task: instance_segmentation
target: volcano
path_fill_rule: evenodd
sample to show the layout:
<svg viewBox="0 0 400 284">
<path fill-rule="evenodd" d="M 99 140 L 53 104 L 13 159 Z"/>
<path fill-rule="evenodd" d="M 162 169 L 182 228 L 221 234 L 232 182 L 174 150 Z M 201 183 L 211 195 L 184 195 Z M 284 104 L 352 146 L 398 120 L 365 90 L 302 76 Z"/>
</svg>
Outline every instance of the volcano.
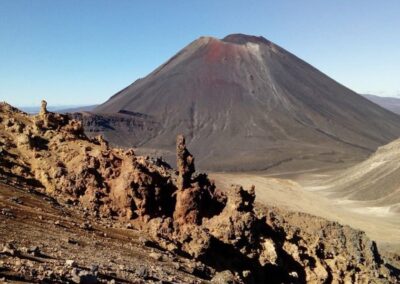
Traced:
<svg viewBox="0 0 400 284">
<path fill-rule="evenodd" d="M 240 34 L 234 34 L 221 39 L 202 37 L 191 43 L 146 77 L 138 80 L 113 96 L 107 101 L 93 110 L 94 115 L 109 118 L 118 124 L 103 129 L 105 135 L 112 143 L 128 147 L 140 147 L 141 151 L 162 155 L 168 160 L 174 158 L 175 138 L 181 132 L 187 137 L 187 143 L 195 155 L 202 158 L 196 161 L 200 169 L 219 170 L 265 170 L 282 167 L 286 169 L 310 169 L 321 165 L 362 160 L 379 146 L 397 138 L 400 133 L 400 117 L 380 107 L 340 84 L 289 52 L 264 38 Z"/>
</svg>

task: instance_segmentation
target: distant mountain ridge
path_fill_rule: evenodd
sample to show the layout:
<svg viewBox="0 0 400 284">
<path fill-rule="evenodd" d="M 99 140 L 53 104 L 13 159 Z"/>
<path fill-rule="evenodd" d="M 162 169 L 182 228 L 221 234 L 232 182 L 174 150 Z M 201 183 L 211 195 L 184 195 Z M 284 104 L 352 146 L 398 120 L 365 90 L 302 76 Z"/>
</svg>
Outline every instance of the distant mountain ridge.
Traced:
<svg viewBox="0 0 400 284">
<path fill-rule="evenodd" d="M 287 168 L 313 168 L 321 163 L 338 163 L 363 159 L 378 147 L 400 136 L 400 117 L 380 107 L 338 83 L 294 55 L 264 38 L 239 34 L 234 34 L 221 39 L 202 37 L 194 41 L 146 77 L 136 81 L 93 110 L 94 114 L 108 116 L 123 115 L 128 118 L 130 113 L 150 117 L 154 124 L 149 132 L 139 127 L 140 136 L 132 126 L 129 131 L 122 125 L 103 132 L 112 143 L 127 147 L 136 146 L 149 153 L 164 155 L 170 162 L 173 158 L 174 139 L 179 132 L 185 134 L 189 146 L 197 157 L 202 157 L 197 163 L 201 169 L 222 170 L 266 170 L 283 165 Z"/>
<path fill-rule="evenodd" d="M 400 98 L 394 97 L 384 97 L 373 95 L 368 94 L 364 94 L 363 96 L 375 103 L 386 109 L 387 109 L 397 114 L 400 114 Z"/>
</svg>

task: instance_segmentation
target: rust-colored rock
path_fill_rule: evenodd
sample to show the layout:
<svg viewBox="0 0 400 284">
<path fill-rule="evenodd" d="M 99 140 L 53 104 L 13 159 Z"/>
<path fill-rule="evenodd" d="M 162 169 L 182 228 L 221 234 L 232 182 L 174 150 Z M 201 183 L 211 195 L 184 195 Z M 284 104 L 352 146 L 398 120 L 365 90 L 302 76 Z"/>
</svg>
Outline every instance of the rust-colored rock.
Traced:
<svg viewBox="0 0 400 284">
<path fill-rule="evenodd" d="M 178 135 L 177 139 L 176 148 L 177 159 L 178 181 L 178 189 L 184 189 L 190 187 L 191 177 L 195 171 L 194 158 L 186 148 L 185 139 L 183 135 Z"/>
<path fill-rule="evenodd" d="M 81 124 L 65 115 L 47 112 L 45 102 L 39 116 L 30 116 L 4 103 L 0 107 L 0 180 L 9 184 L 36 190 L 55 198 L 62 204 L 68 202 L 86 208 L 92 215 L 125 221 L 147 232 L 164 249 L 180 253 L 201 262 L 215 271 L 234 271 L 236 281 L 259 283 L 269 281 L 273 283 L 309 282 L 320 283 L 332 281 L 343 282 L 356 280 L 360 282 L 374 280 L 380 275 L 394 282 L 390 270 L 383 266 L 376 246 L 362 233 L 332 222 L 306 215 L 292 215 L 278 211 L 286 221 L 281 221 L 272 210 L 263 209 L 256 214 L 254 186 L 247 191 L 238 185 L 225 192 L 217 189 L 205 174 L 196 174 L 193 157 L 186 148 L 184 136 L 177 136 L 177 162 L 178 174 L 164 162 L 136 155 L 132 149 L 114 149 L 101 137 L 89 138 L 85 135 Z M 203 278 L 210 280 L 212 276 L 208 275 Z"/>
</svg>

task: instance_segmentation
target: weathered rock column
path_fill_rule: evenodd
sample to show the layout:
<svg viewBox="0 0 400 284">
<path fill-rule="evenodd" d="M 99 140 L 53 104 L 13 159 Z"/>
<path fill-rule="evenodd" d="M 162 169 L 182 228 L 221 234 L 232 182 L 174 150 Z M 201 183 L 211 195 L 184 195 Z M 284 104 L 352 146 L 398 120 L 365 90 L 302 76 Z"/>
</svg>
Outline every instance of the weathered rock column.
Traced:
<svg viewBox="0 0 400 284">
<path fill-rule="evenodd" d="M 199 217 L 200 211 L 200 206 L 199 201 L 202 190 L 199 186 L 192 186 L 192 175 L 195 171 L 194 162 L 194 158 L 186 148 L 184 135 L 178 135 L 176 147 L 177 155 L 177 162 L 178 176 L 176 196 L 176 203 L 173 215 L 174 220 L 178 225 L 191 224 L 198 224 L 200 221 Z"/>
<path fill-rule="evenodd" d="M 38 117 L 39 115 L 39 120 L 41 120 L 43 124 L 41 124 L 45 127 L 48 127 L 49 123 L 48 117 L 47 102 L 44 100 L 41 101 L 41 106 L 40 111 Z"/>
<path fill-rule="evenodd" d="M 47 108 L 47 102 L 44 100 L 42 100 L 41 103 L 41 108 L 39 113 L 39 117 L 40 116 L 44 118 L 48 113 Z"/>
<path fill-rule="evenodd" d="M 194 158 L 187 149 L 185 143 L 185 139 L 183 135 L 178 135 L 177 138 L 176 150 L 177 154 L 177 158 L 178 180 L 178 190 L 182 190 L 190 187 L 191 183 L 191 177 L 195 170 L 194 162 Z"/>
</svg>

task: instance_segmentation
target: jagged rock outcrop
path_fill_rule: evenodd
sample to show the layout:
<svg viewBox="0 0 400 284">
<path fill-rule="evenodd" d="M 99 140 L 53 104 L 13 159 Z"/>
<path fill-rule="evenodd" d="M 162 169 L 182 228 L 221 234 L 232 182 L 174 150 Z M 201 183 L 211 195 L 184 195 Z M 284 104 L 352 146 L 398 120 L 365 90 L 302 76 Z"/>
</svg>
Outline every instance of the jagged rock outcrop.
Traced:
<svg viewBox="0 0 400 284">
<path fill-rule="evenodd" d="M 84 134 L 81 123 L 64 115 L 47 112 L 45 102 L 40 115 L 30 116 L 2 102 L 0 109 L 0 177 L 3 182 L 14 184 L 50 195 L 62 202 L 67 202 L 84 207 L 95 216 L 123 220 L 147 232 L 159 246 L 171 252 L 178 253 L 201 263 L 196 273 L 208 280 L 217 272 L 225 272 L 216 276 L 215 281 L 226 275 L 238 283 L 258 283 L 268 281 L 272 283 L 336 283 L 377 281 L 381 278 L 386 281 L 395 281 L 390 271 L 382 263 L 375 245 L 361 232 L 313 217 L 300 215 L 295 218 L 288 215 L 283 219 L 267 210 L 255 210 L 255 187 L 246 190 L 237 185 L 225 193 L 217 189 L 213 182 L 209 180 L 206 174 L 196 174 L 193 157 L 186 148 L 184 137 L 180 135 L 177 140 L 177 173 L 163 161 L 135 155 L 133 149 L 112 149 L 102 137 L 89 138 Z"/>
<path fill-rule="evenodd" d="M 291 256 L 294 261 L 303 268 L 305 281 L 313 283 L 389 283 L 396 282 L 396 280 L 385 280 L 385 275 L 389 275 L 390 271 L 384 265 L 375 243 L 367 238 L 364 233 L 343 225 L 304 213 L 294 212 L 289 212 L 276 208 L 270 208 L 266 209 L 258 208 L 257 211 L 262 210 L 262 214 L 266 213 L 267 219 L 267 223 L 276 234 L 276 238 L 281 244 L 282 253 Z"/>
</svg>

